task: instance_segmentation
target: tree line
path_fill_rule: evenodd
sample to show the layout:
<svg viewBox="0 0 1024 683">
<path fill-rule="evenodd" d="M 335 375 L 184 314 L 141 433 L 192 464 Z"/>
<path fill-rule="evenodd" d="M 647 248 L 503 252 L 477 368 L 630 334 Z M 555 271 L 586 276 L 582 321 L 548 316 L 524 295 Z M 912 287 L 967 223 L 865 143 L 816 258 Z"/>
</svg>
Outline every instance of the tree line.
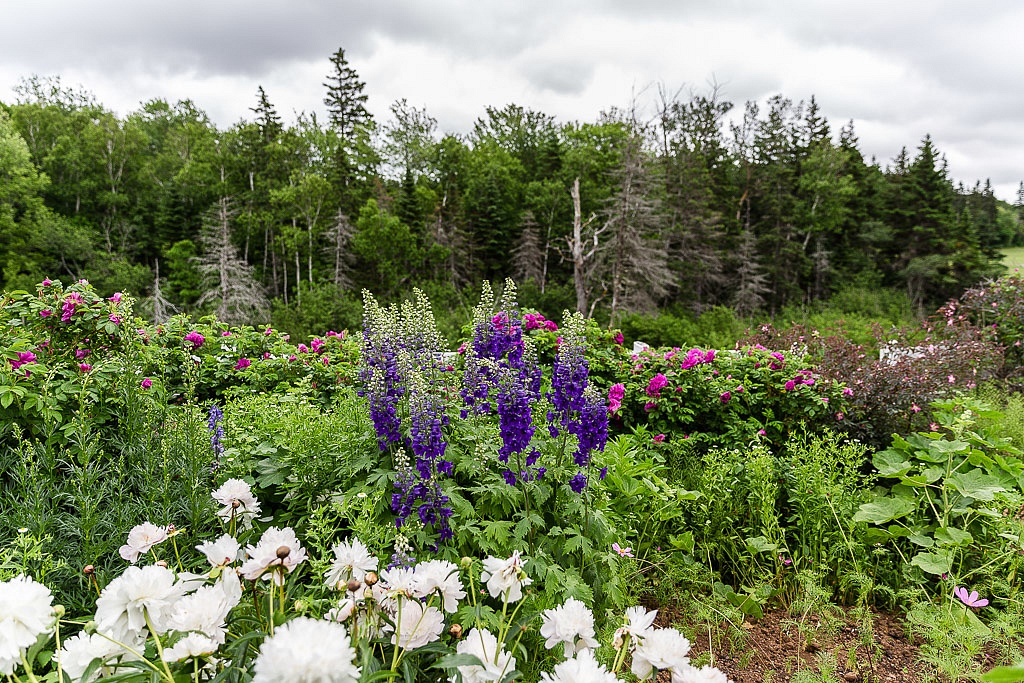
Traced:
<svg viewBox="0 0 1024 683">
<path fill-rule="evenodd" d="M 287 125 L 262 87 L 257 88 L 250 116 L 227 128 L 217 127 L 193 101 L 151 100 L 123 118 L 106 109 L 89 93 L 65 87 L 58 78 L 27 77 L 16 89 L 16 101 L 0 105 L 0 286 L 27 290 L 44 277 L 88 278 L 102 291 L 130 290 L 156 319 L 178 311 L 215 313 L 229 322 L 280 320 L 329 326 L 356 316 L 358 292 L 366 287 L 387 301 L 418 285 L 439 301 L 457 302 L 482 279 L 517 278 L 523 301 L 551 310 L 570 307 L 605 320 L 667 306 L 696 313 L 723 304 L 745 315 L 826 298 L 844 286 L 897 288 L 920 307 L 935 305 L 999 270 L 998 248 L 1024 243 L 1024 188 L 1015 207 L 997 200 L 988 181 L 968 187 L 952 183 L 943 157 L 929 136 L 883 165 L 862 155 L 852 121 L 835 130 L 813 97 L 807 103 L 776 96 L 762 104 L 747 102 L 739 116 L 717 91 L 679 95 L 660 90 L 647 114 L 635 106 L 601 112 L 592 122 L 564 121 L 514 104 L 487 108 L 466 136 L 441 132 L 430 113 L 403 100 L 392 103 L 388 120 L 377 122 L 366 107 L 365 86 L 340 49 L 331 57 L 324 89 L 327 120 L 306 112 Z"/>
</svg>

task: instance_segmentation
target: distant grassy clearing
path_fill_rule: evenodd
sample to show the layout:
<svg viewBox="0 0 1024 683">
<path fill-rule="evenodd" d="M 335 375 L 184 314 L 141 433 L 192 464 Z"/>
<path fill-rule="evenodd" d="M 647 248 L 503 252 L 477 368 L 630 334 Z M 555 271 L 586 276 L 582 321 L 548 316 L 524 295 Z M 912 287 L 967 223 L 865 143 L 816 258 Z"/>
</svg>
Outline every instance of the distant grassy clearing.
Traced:
<svg viewBox="0 0 1024 683">
<path fill-rule="evenodd" d="M 1004 257 L 1002 262 L 1011 272 L 1016 268 L 1024 268 L 1024 247 L 1012 247 L 1010 248 L 1005 248 L 1000 250 Z"/>
</svg>

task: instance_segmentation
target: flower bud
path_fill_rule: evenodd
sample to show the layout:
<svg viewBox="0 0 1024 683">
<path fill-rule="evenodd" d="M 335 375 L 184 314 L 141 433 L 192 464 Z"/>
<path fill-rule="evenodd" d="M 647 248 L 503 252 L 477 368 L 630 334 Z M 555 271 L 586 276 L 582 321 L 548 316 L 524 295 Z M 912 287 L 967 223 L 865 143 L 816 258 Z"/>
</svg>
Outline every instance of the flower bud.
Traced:
<svg viewBox="0 0 1024 683">
<path fill-rule="evenodd" d="M 53 613 L 56 618 L 60 618 L 64 616 L 66 611 L 63 605 L 58 604 L 53 606 Z"/>
<path fill-rule="evenodd" d="M 299 599 L 294 604 L 294 608 L 298 613 L 303 614 L 308 608 L 308 604 L 306 601 Z"/>
<path fill-rule="evenodd" d="M 277 558 L 283 560 L 289 556 L 291 551 L 290 547 L 285 545 L 281 545 L 276 551 Z"/>
<path fill-rule="evenodd" d="M 84 567 L 82 571 L 84 575 L 89 575 L 93 574 L 95 570 L 94 565 L 90 564 Z"/>
<path fill-rule="evenodd" d="M 155 563 L 156 565 L 161 567 L 166 568 L 168 567 L 168 563 L 164 560 L 160 560 Z"/>
<path fill-rule="evenodd" d="M 241 505 L 240 501 L 236 499 L 237 500 L 232 500 L 230 505 L 232 509 L 236 509 L 240 507 Z"/>
<path fill-rule="evenodd" d="M 351 592 L 355 592 L 362 586 L 361 582 L 355 579 L 350 579 L 347 583 L 347 590 Z"/>
<path fill-rule="evenodd" d="M 85 624 L 84 628 L 84 632 L 91 635 L 91 634 L 95 633 L 97 626 L 96 622 L 94 620 L 90 620 Z"/>
<path fill-rule="evenodd" d="M 465 570 L 469 570 L 473 564 L 473 558 L 466 556 L 461 559 L 461 568 Z"/>
<path fill-rule="evenodd" d="M 449 632 L 454 638 L 458 639 L 462 637 L 463 633 L 463 628 L 459 623 L 454 623 L 449 627 Z"/>
<path fill-rule="evenodd" d="M 372 571 L 365 574 L 364 581 L 367 586 L 372 586 L 376 584 L 379 580 L 377 573 Z"/>
</svg>

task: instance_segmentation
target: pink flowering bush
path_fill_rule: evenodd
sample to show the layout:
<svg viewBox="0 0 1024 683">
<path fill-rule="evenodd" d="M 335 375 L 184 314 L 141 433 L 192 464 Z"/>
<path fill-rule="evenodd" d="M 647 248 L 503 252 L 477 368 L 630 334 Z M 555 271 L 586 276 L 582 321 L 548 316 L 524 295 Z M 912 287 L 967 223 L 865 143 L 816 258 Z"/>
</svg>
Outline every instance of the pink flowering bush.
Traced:
<svg viewBox="0 0 1024 683">
<path fill-rule="evenodd" d="M 836 413 L 846 413 L 849 396 L 841 383 L 821 377 L 803 355 L 769 350 L 760 345 L 731 351 L 696 349 L 650 349 L 635 356 L 622 353 L 619 373 L 622 388 L 608 398 L 617 409 L 612 411 L 611 426 L 623 431 L 642 426 L 671 440 L 701 434 L 703 440 L 730 446 L 746 445 L 762 436 L 772 443 L 781 443 L 800 424 L 816 427 L 837 426 Z"/>
</svg>

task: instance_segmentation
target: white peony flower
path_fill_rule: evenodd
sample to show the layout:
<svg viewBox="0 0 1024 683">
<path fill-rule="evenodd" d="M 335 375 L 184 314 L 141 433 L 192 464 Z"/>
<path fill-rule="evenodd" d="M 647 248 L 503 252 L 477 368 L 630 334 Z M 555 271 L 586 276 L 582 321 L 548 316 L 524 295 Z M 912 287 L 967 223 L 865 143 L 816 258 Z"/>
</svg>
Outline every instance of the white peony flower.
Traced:
<svg viewBox="0 0 1024 683">
<path fill-rule="evenodd" d="M 215 491 L 211 495 L 223 507 L 216 513 L 226 524 L 233 518 L 244 528 L 250 528 L 252 520 L 260 514 L 260 505 L 252 492 L 249 484 L 239 479 L 230 479 L 225 482 Z"/>
<path fill-rule="evenodd" d="M 130 661 L 138 659 L 137 655 L 132 654 L 121 645 L 98 633 L 87 634 L 83 632 L 64 640 L 62 649 L 59 654 L 62 670 L 74 680 L 79 680 L 94 659 L 99 659 L 103 662 L 103 666 L 99 667 L 88 681 L 82 681 L 79 683 L 88 683 L 102 676 L 106 676 L 113 672 L 117 665 L 110 660 Z M 54 663 L 59 658 L 57 653 L 53 658 Z"/>
<path fill-rule="evenodd" d="M 680 671 L 673 671 L 672 678 L 672 683 L 732 683 L 725 673 L 712 666 L 708 665 L 698 669 L 693 667 L 687 666 Z"/>
<path fill-rule="evenodd" d="M 356 654 L 344 625 L 328 621 L 299 617 L 279 627 L 273 636 L 264 642 L 254 664 L 255 675 L 252 683 L 357 683 L 361 671 L 354 661 Z"/>
<path fill-rule="evenodd" d="M 669 628 L 663 629 L 652 629 L 645 634 L 641 643 L 637 645 L 632 654 L 631 672 L 643 681 L 651 676 L 653 669 L 662 670 L 669 670 L 674 673 L 681 673 L 689 668 L 689 660 L 687 654 L 690 648 L 690 643 L 679 631 Z"/>
<path fill-rule="evenodd" d="M 617 683 L 618 678 L 597 662 L 590 650 L 584 649 L 577 654 L 575 658 L 566 660 L 555 666 L 554 670 L 551 674 L 541 673 L 540 683 Z"/>
<path fill-rule="evenodd" d="M 189 589 L 188 583 L 176 582 L 173 572 L 157 564 L 144 567 L 130 567 L 106 587 L 97 600 L 95 620 L 99 631 L 121 642 L 128 643 L 139 640 L 147 630 L 146 615 L 150 620 L 154 629 L 159 635 L 167 630 L 167 619 L 174 605 Z"/>
<path fill-rule="evenodd" d="M 503 648 L 499 649 L 497 638 L 487 630 L 479 630 L 475 628 L 469 631 L 464 640 L 460 641 L 456 647 L 456 653 L 474 655 L 482 662 L 484 666 L 472 665 L 459 666 L 458 669 L 462 676 L 463 683 L 488 683 L 501 680 L 508 673 L 515 670 L 517 660 L 508 653 Z"/>
<path fill-rule="evenodd" d="M 359 604 L 353 598 L 346 598 L 341 601 L 339 605 L 329 610 L 324 616 L 325 619 L 339 623 L 343 623 L 349 619 Z"/>
<path fill-rule="evenodd" d="M 195 547 L 196 549 L 203 553 L 212 567 L 222 567 L 232 563 L 238 559 L 240 548 L 239 542 L 233 537 L 228 534 L 224 534 L 214 541 L 207 541 Z"/>
<path fill-rule="evenodd" d="M 431 560 L 416 565 L 414 573 L 414 580 L 417 592 L 421 596 L 428 596 L 436 594 L 442 596 L 442 608 L 445 612 L 452 613 L 458 611 L 458 602 L 467 596 L 460 578 L 458 566 L 450 562 L 441 560 Z"/>
<path fill-rule="evenodd" d="M 391 642 L 406 650 L 413 650 L 439 639 L 444 626 L 444 617 L 442 612 L 434 607 L 425 607 L 417 600 L 403 599 L 401 605 L 397 621 L 397 634 L 392 635 Z"/>
<path fill-rule="evenodd" d="M 518 550 L 514 551 L 508 559 L 504 560 L 490 556 L 483 561 L 482 581 L 486 582 L 488 590 L 492 598 L 501 598 L 510 603 L 520 600 L 522 596 L 522 588 L 531 584 L 533 580 L 526 575 L 523 566 L 523 561 Z"/>
<path fill-rule="evenodd" d="M 144 554 L 156 545 L 162 542 L 168 538 L 167 528 L 159 526 L 146 522 L 136 526 L 129 532 L 126 544 L 120 547 L 119 553 L 122 558 L 134 564 L 138 561 L 140 555 Z"/>
<path fill-rule="evenodd" d="M 582 602 L 574 598 L 569 598 L 563 605 L 543 612 L 540 634 L 546 638 L 545 647 L 551 649 L 564 642 L 564 652 L 567 658 L 587 648 L 596 648 L 599 644 L 595 637 L 594 618 L 590 609 Z"/>
<path fill-rule="evenodd" d="M 38 637 L 51 629 L 54 621 L 52 604 L 53 596 L 49 588 L 24 575 L 20 575 L 5 582 L 0 582 L 0 674 L 10 675 L 20 662 L 22 651 L 35 643 Z"/>
<path fill-rule="evenodd" d="M 226 619 L 230 610 L 237 602 L 232 604 L 223 588 L 218 585 L 202 586 L 193 593 L 180 598 L 174 605 L 169 614 L 166 623 L 167 629 L 184 633 L 196 631 L 222 645 L 225 640 Z"/>
<path fill-rule="evenodd" d="M 362 582 L 367 572 L 378 570 L 378 559 L 370 554 L 366 546 L 357 538 L 352 539 L 333 546 L 335 558 L 330 568 L 325 574 L 325 581 L 327 585 L 337 590 L 344 590 L 346 584 L 351 578 Z"/>
<path fill-rule="evenodd" d="M 377 585 L 381 587 L 382 597 L 380 603 L 383 608 L 394 614 L 397 608 L 397 600 L 403 598 L 421 598 L 426 596 L 419 592 L 419 586 L 413 569 L 404 567 L 397 567 L 392 569 L 382 571 L 380 575 L 380 581 Z"/>
<path fill-rule="evenodd" d="M 191 658 L 210 655 L 217 651 L 222 642 L 218 642 L 218 640 L 199 633 L 188 633 L 172 645 L 163 650 L 162 659 L 168 662 L 176 662 Z"/>
<path fill-rule="evenodd" d="M 616 650 L 622 647 L 624 637 L 628 636 L 632 638 L 632 647 L 636 646 L 652 628 L 657 615 L 657 610 L 649 611 L 640 606 L 627 608 L 625 614 L 626 624 L 615 631 L 613 641 L 613 646 Z"/>
<path fill-rule="evenodd" d="M 293 571 L 297 565 L 306 559 L 306 552 L 301 546 L 295 535 L 294 530 L 289 527 L 281 529 L 270 527 L 263 534 L 256 546 L 250 546 L 246 548 L 249 559 L 243 563 L 240 569 L 241 574 L 248 580 L 256 580 L 271 568 L 282 567 L 289 573 Z M 283 575 L 275 569 L 274 580 L 279 586 L 283 584 Z"/>
</svg>

